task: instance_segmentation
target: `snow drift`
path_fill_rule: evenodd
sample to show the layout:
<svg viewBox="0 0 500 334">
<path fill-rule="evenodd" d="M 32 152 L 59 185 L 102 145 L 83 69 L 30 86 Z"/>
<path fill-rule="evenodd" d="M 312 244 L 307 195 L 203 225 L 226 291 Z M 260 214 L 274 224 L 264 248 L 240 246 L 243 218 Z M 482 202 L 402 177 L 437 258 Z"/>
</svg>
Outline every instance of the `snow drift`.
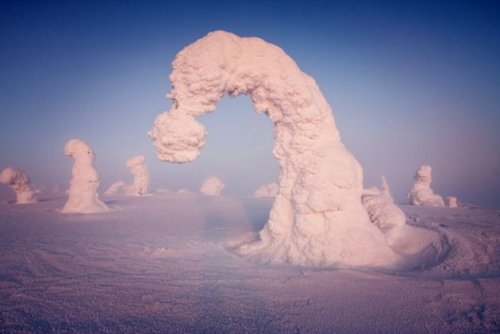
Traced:
<svg viewBox="0 0 500 334">
<path fill-rule="evenodd" d="M 69 197 L 61 212 L 66 213 L 94 213 L 107 211 L 106 205 L 100 201 L 97 191 L 100 184 L 100 178 L 98 173 L 94 166 L 95 157 L 92 148 L 84 141 L 80 139 L 70 139 L 66 145 L 64 150 L 66 155 L 74 159 L 74 163 L 72 171 L 72 178 L 70 182 Z"/>
<path fill-rule="evenodd" d="M 203 182 L 200 188 L 200 193 L 211 196 L 219 196 L 221 193 L 225 185 L 222 182 L 219 178 L 212 176 L 210 176 Z"/>
<path fill-rule="evenodd" d="M 30 179 L 26 173 L 14 167 L 6 167 L 0 174 L 0 182 L 8 186 L 15 192 L 16 196 L 16 204 L 24 204 L 33 203 L 37 201 L 37 192 L 35 188 L 31 185 Z"/>
<path fill-rule="evenodd" d="M 198 156 L 205 142 L 206 130 L 194 117 L 216 110 L 217 102 L 226 94 L 232 95 L 249 94 L 256 111 L 265 113 L 272 120 L 275 142 L 273 152 L 280 165 L 279 188 L 268 222 L 255 240 L 236 242 L 228 246 L 240 255 L 264 262 L 289 263 L 306 266 L 354 265 L 371 266 L 384 266 L 393 264 L 400 258 L 386 243 L 384 235 L 370 220 L 361 200 L 363 175 L 361 166 L 343 144 L 333 118 L 331 109 L 313 78 L 301 71 L 297 65 L 282 49 L 259 38 L 242 38 L 224 31 L 216 31 L 209 34 L 180 51 L 173 62 L 173 70 L 170 76 L 172 90 L 168 96 L 172 101 L 172 109 L 156 117 L 153 129 L 149 133 L 160 159 L 169 162 L 180 163 L 192 161 Z"/>
<path fill-rule="evenodd" d="M 254 192 L 254 197 L 275 197 L 278 193 L 278 184 L 276 183 L 270 183 L 262 185 Z"/>
<path fill-rule="evenodd" d="M 441 196 L 434 193 L 430 186 L 432 181 L 432 177 L 431 176 L 432 170 L 431 166 L 427 165 L 422 165 L 416 172 L 413 183 L 407 196 L 408 201 L 410 205 L 425 206 L 444 206 L 444 202 Z"/>
<path fill-rule="evenodd" d="M 134 176 L 134 180 L 132 186 L 128 189 L 127 193 L 133 195 L 142 196 L 150 194 L 150 180 L 149 171 L 147 165 L 146 165 L 144 156 L 140 155 L 132 158 L 127 161 L 126 164 L 129 169 Z"/>
</svg>

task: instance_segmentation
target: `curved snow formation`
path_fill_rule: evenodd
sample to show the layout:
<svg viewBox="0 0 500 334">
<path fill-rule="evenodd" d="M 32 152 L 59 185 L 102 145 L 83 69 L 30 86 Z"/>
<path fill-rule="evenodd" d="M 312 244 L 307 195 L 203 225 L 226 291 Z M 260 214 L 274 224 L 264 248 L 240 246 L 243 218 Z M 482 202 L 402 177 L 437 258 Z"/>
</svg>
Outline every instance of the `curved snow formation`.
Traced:
<svg viewBox="0 0 500 334">
<path fill-rule="evenodd" d="M 173 62 L 173 70 L 170 76 L 172 90 L 168 96 L 172 101 L 172 109 L 156 117 L 153 129 L 149 133 L 160 159 L 169 162 L 180 163 L 192 161 L 198 156 L 205 142 L 206 132 L 203 126 L 194 118 L 215 110 L 218 102 L 225 94 L 233 95 L 250 94 L 256 112 L 267 114 L 272 122 L 275 141 L 273 153 L 280 164 L 279 191 L 272 208 L 268 222 L 255 240 L 231 246 L 236 253 L 262 262 L 289 263 L 306 266 L 354 265 L 359 266 L 386 266 L 394 263 L 400 258 L 386 243 L 383 233 L 371 222 L 361 202 L 362 184 L 363 179 L 361 166 L 342 143 L 332 115 L 332 111 L 313 78 L 302 72 L 295 62 L 281 49 L 259 38 L 242 38 L 224 31 L 216 31 L 209 34 L 180 51 Z"/>
<path fill-rule="evenodd" d="M 219 178 L 213 176 L 209 176 L 202 184 L 200 188 L 200 193 L 211 196 L 220 196 L 221 193 L 225 186 Z"/>
<path fill-rule="evenodd" d="M 37 191 L 31 184 L 29 176 L 24 172 L 14 167 L 6 167 L 0 174 L 0 182 L 8 186 L 15 192 L 16 196 L 16 204 L 26 204 L 33 203 L 37 202 Z"/>
<path fill-rule="evenodd" d="M 256 191 L 255 190 L 254 197 L 260 198 L 258 197 L 276 197 L 278 193 L 278 184 L 274 182 L 272 183 L 265 184 L 261 185 Z"/>
<path fill-rule="evenodd" d="M 70 182 L 70 187 L 68 191 L 69 197 L 61 212 L 66 213 L 94 213 L 107 211 L 108 209 L 104 203 L 100 201 L 97 191 L 100 184 L 100 178 L 98 173 L 94 166 L 95 157 L 92 148 L 84 141 L 80 139 L 70 139 L 66 145 L 64 151 L 66 155 L 74 159 L 74 163 L 72 171 L 72 178 Z"/>
<path fill-rule="evenodd" d="M 385 177 L 381 176 L 381 189 L 373 188 L 364 190 L 362 197 L 362 201 L 369 215 L 371 222 L 377 226 L 382 231 L 386 237 L 387 243 L 392 246 L 397 239 L 400 230 L 406 223 L 406 216 L 402 210 L 395 204 L 387 183 Z"/>
<path fill-rule="evenodd" d="M 431 176 L 432 170 L 431 166 L 427 165 L 422 165 L 416 172 L 413 183 L 407 196 L 408 201 L 410 205 L 425 206 L 438 206 L 440 207 L 445 205 L 442 197 L 434 193 L 430 186 L 432 181 L 432 177 Z"/>
<path fill-rule="evenodd" d="M 150 194 L 150 177 L 148 168 L 145 162 L 144 156 L 140 155 L 132 158 L 127 161 L 126 164 L 129 169 L 134 176 L 134 180 L 132 186 L 128 191 L 128 194 L 133 195 L 142 196 Z"/>
</svg>

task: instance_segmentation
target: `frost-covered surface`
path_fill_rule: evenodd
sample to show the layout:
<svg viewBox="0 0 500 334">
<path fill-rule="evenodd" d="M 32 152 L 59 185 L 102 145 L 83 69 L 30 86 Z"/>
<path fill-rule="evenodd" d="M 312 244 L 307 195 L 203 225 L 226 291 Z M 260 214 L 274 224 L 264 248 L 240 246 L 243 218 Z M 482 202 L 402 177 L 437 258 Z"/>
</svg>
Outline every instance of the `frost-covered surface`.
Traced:
<svg viewBox="0 0 500 334">
<path fill-rule="evenodd" d="M 271 199 L 236 198 L 158 194 L 150 198 L 118 196 L 109 198 L 113 209 L 105 215 L 59 215 L 56 210 L 64 203 L 65 197 L 47 198 L 30 206 L 0 205 L 0 332 L 71 333 L 397 333 L 494 333 L 500 330 L 500 212 L 466 208 L 402 206 L 410 225 L 422 231 L 433 231 L 443 237 L 443 252 L 422 258 L 418 266 L 405 271 L 375 271 L 342 269 L 320 270 L 288 266 L 268 266 L 247 261 L 226 251 L 223 244 L 239 235 L 260 230 L 266 222 L 272 203 Z"/>
<path fill-rule="evenodd" d="M 200 188 L 200 193 L 211 196 L 219 196 L 223 190 L 225 186 L 223 182 L 218 178 L 213 176 L 210 176 L 205 179 Z"/>
<path fill-rule="evenodd" d="M 11 188 L 15 192 L 16 196 L 16 204 L 26 204 L 33 203 L 37 201 L 37 191 L 31 184 L 29 176 L 25 172 L 18 169 L 14 167 L 6 167 L 0 174 L 0 182 Z"/>
<path fill-rule="evenodd" d="M 150 180 L 149 171 L 147 165 L 146 165 L 144 156 L 140 155 L 132 158 L 127 161 L 126 164 L 129 169 L 134 176 L 133 183 L 128 192 L 129 194 L 133 195 L 142 196 L 150 194 Z"/>
<path fill-rule="evenodd" d="M 422 165 L 416 172 L 413 183 L 407 196 L 409 204 L 413 205 L 422 206 L 444 206 L 443 198 L 439 195 L 434 193 L 430 186 L 432 181 L 432 175 L 431 177 L 432 170 L 431 166 L 427 165 Z"/>
<path fill-rule="evenodd" d="M 123 181 L 117 181 L 112 184 L 108 188 L 105 192 L 106 195 L 113 195 L 123 193 L 124 188 L 126 187 L 126 183 Z"/>
<path fill-rule="evenodd" d="M 254 197 L 276 197 L 278 193 L 278 184 L 276 183 L 267 183 L 269 184 L 264 184 L 259 187 L 254 193 Z"/>
<path fill-rule="evenodd" d="M 72 172 L 72 178 L 70 182 L 70 186 L 68 192 L 69 197 L 61 212 L 66 213 L 95 213 L 107 211 L 107 206 L 101 201 L 97 192 L 100 184 L 100 178 L 98 173 L 94 166 L 95 157 L 92 148 L 84 141 L 80 139 L 70 139 L 66 145 L 64 151 L 67 156 L 71 157 L 74 161 Z"/>
<path fill-rule="evenodd" d="M 160 159 L 176 163 L 189 162 L 197 157 L 205 142 L 206 133 L 204 127 L 194 117 L 216 110 L 217 102 L 226 94 L 234 95 L 249 94 L 256 111 L 265 113 L 272 121 L 275 141 L 273 153 L 280 164 L 279 191 L 272 208 L 268 222 L 253 240 L 244 239 L 233 242 L 232 247 L 236 253 L 262 262 L 291 263 L 306 266 L 330 266 L 339 264 L 361 266 L 387 266 L 397 262 L 400 258 L 386 243 L 383 233 L 370 221 L 361 201 L 363 176 L 361 166 L 342 143 L 332 115 L 332 111 L 313 78 L 302 72 L 295 62 L 281 49 L 259 38 L 242 38 L 227 32 L 217 31 L 207 35 L 180 51 L 173 62 L 173 70 L 171 74 L 172 90 L 168 96 L 172 99 L 172 109 L 157 116 L 153 129 L 149 133 Z"/>
</svg>

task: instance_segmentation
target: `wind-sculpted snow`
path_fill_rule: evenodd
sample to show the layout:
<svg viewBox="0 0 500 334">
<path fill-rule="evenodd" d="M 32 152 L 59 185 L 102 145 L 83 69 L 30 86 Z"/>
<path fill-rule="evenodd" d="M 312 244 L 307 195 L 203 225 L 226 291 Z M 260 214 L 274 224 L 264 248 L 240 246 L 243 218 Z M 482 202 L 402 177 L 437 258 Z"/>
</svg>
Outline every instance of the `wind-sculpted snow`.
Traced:
<svg viewBox="0 0 500 334">
<path fill-rule="evenodd" d="M 100 201 L 99 196 L 97 192 L 100 184 L 100 178 L 98 173 L 94 166 L 95 157 L 92 148 L 84 141 L 80 139 L 72 139 L 66 144 L 64 152 L 67 156 L 71 157 L 74 161 L 72 172 L 72 178 L 70 182 L 70 187 L 68 192 L 69 196 L 68 200 L 60 212 L 67 213 L 94 213 L 107 211 L 107 207 L 104 203 Z"/>
<path fill-rule="evenodd" d="M 134 176 L 134 180 L 132 186 L 129 191 L 129 194 L 134 195 L 142 196 L 150 194 L 150 180 L 149 171 L 145 162 L 144 156 L 140 155 L 132 158 L 127 161 L 126 164 L 129 169 Z"/>
<path fill-rule="evenodd" d="M 18 169 L 14 167 L 6 167 L 0 174 L 0 182 L 8 186 L 15 192 L 16 196 L 16 204 L 24 204 L 33 203 L 37 201 L 37 193 L 35 188 L 31 184 L 29 176 L 25 172 Z"/>
<path fill-rule="evenodd" d="M 200 188 L 200 193 L 211 196 L 219 196 L 224 188 L 225 186 L 219 178 L 212 176 L 211 176 L 206 179 L 205 179 Z"/>
<path fill-rule="evenodd" d="M 393 265 L 400 258 L 386 243 L 383 233 L 370 222 L 368 215 L 361 202 L 362 184 L 363 179 L 361 166 L 342 143 L 332 115 L 332 111 L 313 78 L 302 72 L 295 62 L 280 48 L 257 38 L 242 38 L 228 32 L 218 31 L 209 34 L 180 51 L 175 58 L 171 75 L 172 90 L 168 96 L 172 99 L 172 110 L 158 115 L 153 128 L 149 133 L 161 160 L 178 163 L 191 161 L 197 157 L 205 142 L 206 133 L 202 125 L 196 121 L 195 117 L 215 110 L 218 102 L 225 94 L 233 95 L 250 94 L 256 112 L 264 112 L 272 121 L 275 141 L 273 153 L 280 165 L 279 188 L 268 222 L 254 241 L 234 242 L 227 246 L 239 254 L 262 262 L 289 263 L 306 266 L 330 266 L 334 265 L 379 266 Z"/>
<path fill-rule="evenodd" d="M 270 183 L 268 184 L 264 184 L 259 187 L 254 193 L 254 197 L 276 197 L 278 193 L 278 184 L 276 183 Z"/>
<path fill-rule="evenodd" d="M 425 206 L 444 206 L 444 202 L 441 196 L 434 193 L 430 186 L 432 181 L 432 175 L 431 177 L 432 170 L 431 166 L 423 165 L 416 172 L 413 183 L 407 196 L 410 205 Z"/>
</svg>

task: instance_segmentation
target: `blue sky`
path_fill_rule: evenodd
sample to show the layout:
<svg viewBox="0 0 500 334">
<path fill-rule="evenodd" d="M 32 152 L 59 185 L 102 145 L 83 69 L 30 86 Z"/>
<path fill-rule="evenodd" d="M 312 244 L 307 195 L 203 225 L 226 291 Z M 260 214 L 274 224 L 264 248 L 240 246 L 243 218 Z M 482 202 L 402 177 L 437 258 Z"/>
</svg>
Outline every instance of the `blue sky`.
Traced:
<svg viewBox="0 0 500 334">
<path fill-rule="evenodd" d="M 92 145 L 97 157 L 96 165 L 102 177 L 102 190 L 118 179 L 129 180 L 131 176 L 125 166 L 125 160 L 137 154 L 145 155 L 151 170 L 154 188 L 197 188 L 207 175 L 218 175 L 227 185 L 227 193 L 237 195 L 251 194 L 259 184 L 275 180 L 279 169 L 271 153 L 273 142 L 270 120 L 254 112 L 248 97 L 224 98 L 216 112 L 201 118 L 208 131 L 207 144 L 199 160 L 191 164 L 173 165 L 158 161 L 147 133 L 157 113 L 169 108 L 170 102 L 164 97 L 171 87 L 168 78 L 175 53 L 212 30 L 222 29 L 244 36 L 258 36 L 283 48 L 303 70 L 314 77 L 331 105 L 344 142 L 361 163 L 365 173 L 365 186 L 377 185 L 379 174 L 386 176 L 397 200 L 402 201 L 416 169 L 424 162 L 433 166 L 434 190 L 443 195 L 455 195 L 462 200 L 488 207 L 500 207 L 500 4 L 496 1 L 402 1 L 392 2 L 358 1 L 257 1 L 249 2 L 227 1 L 208 2 L 198 1 L 76 1 L 15 1 L 2 4 L 0 15 L 0 169 L 13 164 L 27 171 L 35 184 L 51 189 L 56 184 L 63 190 L 68 184 L 72 163 L 63 153 L 64 144 L 72 137 L 82 138 Z M 7 195 L 9 190 L 1 185 L 0 194 Z"/>
</svg>

